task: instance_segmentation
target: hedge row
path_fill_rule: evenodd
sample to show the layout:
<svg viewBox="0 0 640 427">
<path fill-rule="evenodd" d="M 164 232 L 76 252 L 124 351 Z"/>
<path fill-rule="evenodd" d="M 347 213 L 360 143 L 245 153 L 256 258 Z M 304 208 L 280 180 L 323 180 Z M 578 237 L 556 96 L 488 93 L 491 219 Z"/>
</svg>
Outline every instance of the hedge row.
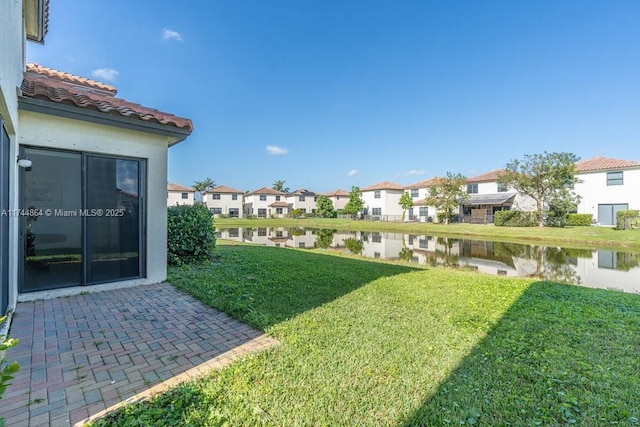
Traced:
<svg viewBox="0 0 640 427">
<path fill-rule="evenodd" d="M 640 227 L 640 210 L 623 210 L 616 213 L 616 229 L 622 230 L 626 229 L 626 224 L 628 218 L 629 220 L 629 227 L 633 229 Z"/>
<path fill-rule="evenodd" d="M 564 224 L 568 226 L 591 226 L 593 219 L 593 214 L 568 214 L 565 218 Z"/>
<path fill-rule="evenodd" d="M 526 212 L 514 210 L 509 210 L 507 211 L 498 211 L 494 213 L 494 224 L 497 226 L 522 227 L 528 227 L 537 226 L 536 212 Z"/>
<path fill-rule="evenodd" d="M 173 206 L 168 208 L 167 222 L 168 228 L 168 236 L 167 240 L 168 246 L 168 263 L 178 265 L 195 261 L 200 261 L 211 258 L 213 249 L 215 248 L 215 231 L 213 224 L 212 214 L 205 205 L 199 203 L 194 205 L 189 205 Z"/>
</svg>

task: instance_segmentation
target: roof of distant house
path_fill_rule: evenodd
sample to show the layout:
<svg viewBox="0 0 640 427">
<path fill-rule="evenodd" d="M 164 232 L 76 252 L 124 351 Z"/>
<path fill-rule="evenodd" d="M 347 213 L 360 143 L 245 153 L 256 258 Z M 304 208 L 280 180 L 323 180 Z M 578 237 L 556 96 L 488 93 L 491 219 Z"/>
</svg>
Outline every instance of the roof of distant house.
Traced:
<svg viewBox="0 0 640 427">
<path fill-rule="evenodd" d="M 278 208 L 279 207 L 288 208 L 289 206 L 289 204 L 287 202 L 283 201 L 277 201 L 269 205 L 269 207 L 274 207 Z"/>
<path fill-rule="evenodd" d="M 384 190 L 404 190 L 404 186 L 391 182 L 387 181 L 383 181 L 383 182 L 378 183 L 361 189 L 361 192 L 367 191 Z"/>
<path fill-rule="evenodd" d="M 169 183 L 167 186 L 167 191 L 186 192 L 192 192 L 196 191 L 193 188 L 180 185 L 181 184 Z"/>
<path fill-rule="evenodd" d="M 208 190 L 207 193 L 221 193 L 240 194 L 244 193 L 243 191 L 235 189 L 222 185 L 218 186 L 216 186 Z"/>
<path fill-rule="evenodd" d="M 259 189 L 251 192 L 247 194 L 247 196 L 254 195 L 254 194 L 261 195 L 275 195 L 286 196 L 287 194 L 283 192 L 266 187 L 263 187 Z"/>
<path fill-rule="evenodd" d="M 594 171 L 599 170 L 616 169 L 634 167 L 640 167 L 640 162 L 602 157 L 595 157 L 597 158 L 588 159 L 580 161 L 576 163 L 576 168 L 578 172 Z"/>
<path fill-rule="evenodd" d="M 295 191 L 288 194 L 287 196 L 314 196 L 317 194 L 313 192 L 306 189 L 299 189 Z"/>
<path fill-rule="evenodd" d="M 433 177 L 426 180 L 423 180 L 409 185 L 404 188 L 407 189 L 416 189 L 425 188 L 429 187 L 433 185 L 437 177 Z"/>
<path fill-rule="evenodd" d="M 115 97 L 117 92 L 116 88 L 110 85 L 45 67 L 35 64 L 27 64 L 21 88 L 23 97 L 38 99 L 98 112 L 165 126 L 180 129 L 189 133 L 193 131 L 193 125 L 191 120 L 134 103 Z"/>
<path fill-rule="evenodd" d="M 499 175 L 505 171 L 501 169 L 497 169 L 483 174 L 468 178 L 467 181 L 468 183 L 479 182 L 486 182 L 497 181 Z"/>
<path fill-rule="evenodd" d="M 350 193 L 344 190 L 339 189 L 326 193 L 321 194 L 325 196 L 327 197 L 344 196 L 348 196 L 351 194 Z"/>
</svg>

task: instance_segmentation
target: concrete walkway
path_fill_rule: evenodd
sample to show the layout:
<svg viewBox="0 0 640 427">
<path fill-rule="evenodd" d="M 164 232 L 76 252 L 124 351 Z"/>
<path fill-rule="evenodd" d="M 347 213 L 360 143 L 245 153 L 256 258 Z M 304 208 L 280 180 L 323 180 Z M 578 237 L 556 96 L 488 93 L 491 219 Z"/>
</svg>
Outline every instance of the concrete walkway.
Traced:
<svg viewBox="0 0 640 427">
<path fill-rule="evenodd" d="M 220 368 L 241 355 L 276 345 L 276 341 L 179 291 L 169 284 L 163 283 L 28 302 L 18 303 L 9 335 L 20 340 L 19 346 L 7 352 L 8 359 L 18 361 L 21 369 L 0 402 L 0 416 L 5 417 L 7 426 L 58 426 L 81 425 L 89 419 L 103 414 L 123 404 L 142 399 L 215 368 Z"/>
</svg>

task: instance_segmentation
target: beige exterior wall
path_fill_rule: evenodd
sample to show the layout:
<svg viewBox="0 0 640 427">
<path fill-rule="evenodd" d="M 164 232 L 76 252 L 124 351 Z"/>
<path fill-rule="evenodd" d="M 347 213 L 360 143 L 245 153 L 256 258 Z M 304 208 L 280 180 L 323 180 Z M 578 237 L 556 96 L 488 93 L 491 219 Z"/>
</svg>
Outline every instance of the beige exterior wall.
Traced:
<svg viewBox="0 0 640 427">
<path fill-rule="evenodd" d="M 195 192 L 181 191 L 167 191 L 167 207 L 179 205 L 193 205 L 194 203 Z M 182 199 L 182 193 L 187 193 L 187 199 Z"/>
<path fill-rule="evenodd" d="M 21 131 L 18 141 L 20 145 L 88 152 L 100 154 L 140 158 L 146 160 L 147 174 L 146 215 L 146 253 L 147 277 L 128 281 L 129 283 L 142 284 L 159 282 L 166 279 L 166 241 L 167 237 L 166 218 L 167 146 L 169 141 L 167 137 L 59 117 L 20 110 L 19 117 Z"/>
<path fill-rule="evenodd" d="M 299 200 L 300 196 L 296 195 L 286 196 L 286 201 L 291 207 L 291 209 L 304 209 L 306 213 L 312 213 L 316 208 L 316 203 L 315 198 L 318 196 L 304 196 L 304 201 Z"/>
<path fill-rule="evenodd" d="M 203 201 L 209 209 L 216 208 L 220 208 L 223 215 L 229 215 L 229 209 L 235 208 L 239 210 L 238 211 L 239 218 L 243 217 L 243 193 L 235 193 L 236 199 L 237 200 L 233 200 L 233 193 L 208 193 L 203 196 Z M 219 194 L 221 199 L 213 199 L 213 194 Z"/>
<path fill-rule="evenodd" d="M 349 200 L 349 196 L 330 196 L 332 197 L 328 197 L 328 198 L 333 204 L 335 210 L 340 210 L 344 209 Z"/>
</svg>

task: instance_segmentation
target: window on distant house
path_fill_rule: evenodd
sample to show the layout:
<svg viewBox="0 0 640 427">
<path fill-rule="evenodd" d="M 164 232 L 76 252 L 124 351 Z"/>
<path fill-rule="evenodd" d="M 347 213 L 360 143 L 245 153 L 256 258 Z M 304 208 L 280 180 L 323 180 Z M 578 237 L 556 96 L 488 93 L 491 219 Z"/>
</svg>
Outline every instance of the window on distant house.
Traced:
<svg viewBox="0 0 640 427">
<path fill-rule="evenodd" d="M 281 196 L 275 196 L 276 201 L 280 201 L 281 200 Z"/>
<path fill-rule="evenodd" d="M 497 191 L 500 192 L 504 192 L 508 191 L 507 184 L 503 183 L 498 183 L 497 186 Z"/>
<path fill-rule="evenodd" d="M 411 197 L 414 198 L 418 197 L 419 195 L 419 189 L 411 189 Z"/>
<path fill-rule="evenodd" d="M 314 197 L 314 202 L 317 202 L 317 197 Z"/>
<path fill-rule="evenodd" d="M 276 213 L 279 214 L 283 214 L 283 208 L 276 208 Z"/>
<path fill-rule="evenodd" d="M 478 192 L 478 184 L 468 184 L 467 187 L 467 194 L 477 194 Z"/>
<path fill-rule="evenodd" d="M 372 208 L 372 215 L 376 216 L 377 215 L 381 215 L 381 208 Z"/>
<path fill-rule="evenodd" d="M 381 258 L 381 253 L 379 252 L 374 252 L 374 258 L 378 259 Z"/>
<path fill-rule="evenodd" d="M 305 242 L 299 242 L 298 247 L 301 248 L 305 248 L 306 244 L 305 246 Z"/>
<path fill-rule="evenodd" d="M 305 200 L 305 196 L 299 196 L 299 200 L 300 202 L 304 202 Z"/>
<path fill-rule="evenodd" d="M 212 195 L 212 200 L 219 200 L 221 199 L 221 195 L 219 193 L 215 193 L 213 194 Z"/>
<path fill-rule="evenodd" d="M 265 195 L 260 195 L 259 198 L 260 201 L 265 201 L 267 200 L 267 196 Z"/>
<path fill-rule="evenodd" d="M 615 172 L 608 172 L 607 175 L 607 186 L 622 185 L 623 185 L 623 171 L 617 171 Z"/>
<path fill-rule="evenodd" d="M 375 192 L 374 190 L 374 198 L 379 198 L 381 197 L 381 193 L 380 190 L 376 190 Z"/>
<path fill-rule="evenodd" d="M 419 207 L 419 216 L 424 217 L 426 217 L 428 215 L 428 211 L 427 207 Z"/>
<path fill-rule="evenodd" d="M 267 236 L 267 228 L 258 228 L 257 234 L 259 237 L 263 237 Z"/>
<path fill-rule="evenodd" d="M 300 208 L 301 213 L 306 213 L 306 208 L 302 208 L 301 210 Z"/>
<path fill-rule="evenodd" d="M 211 210 L 212 214 L 217 215 L 215 214 L 219 215 L 222 214 L 222 208 L 212 208 Z"/>
<path fill-rule="evenodd" d="M 182 193 L 181 194 L 181 198 L 184 199 L 188 199 L 188 193 L 184 192 Z"/>
<path fill-rule="evenodd" d="M 265 218 L 266 218 L 267 214 L 267 209 L 261 208 L 259 208 L 258 211 L 258 217 Z"/>
<path fill-rule="evenodd" d="M 382 242 L 382 238 L 381 234 L 377 233 L 372 233 L 372 237 L 371 238 L 372 242 L 376 243 L 380 243 Z"/>
<path fill-rule="evenodd" d="M 236 194 L 232 194 L 232 200 L 236 201 L 237 199 L 238 201 L 238 195 Z"/>
</svg>

